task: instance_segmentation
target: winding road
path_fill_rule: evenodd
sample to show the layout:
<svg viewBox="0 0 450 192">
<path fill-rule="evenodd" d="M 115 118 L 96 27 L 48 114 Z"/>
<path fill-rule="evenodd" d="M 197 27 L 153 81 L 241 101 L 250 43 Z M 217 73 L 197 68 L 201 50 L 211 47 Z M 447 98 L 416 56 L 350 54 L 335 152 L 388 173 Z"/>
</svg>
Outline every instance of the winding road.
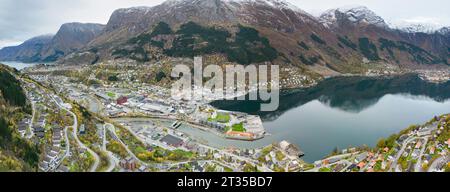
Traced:
<svg viewBox="0 0 450 192">
<path fill-rule="evenodd" d="M 149 164 L 145 162 L 144 162 L 138 158 L 136 156 L 129 148 L 120 138 L 117 134 L 116 134 L 114 125 L 113 125 L 109 123 L 105 123 L 104 127 L 108 126 L 110 128 L 106 129 L 111 132 L 118 140 L 119 143 L 124 147 L 127 152 L 133 159 L 137 161 L 141 164 L 144 165 L 149 166 Z"/>
<path fill-rule="evenodd" d="M 100 163 L 100 159 L 98 155 L 94 151 L 89 148 L 79 140 L 77 133 L 78 131 L 78 121 L 77 117 L 73 112 L 66 108 L 56 101 L 54 97 L 52 97 L 52 100 L 62 109 L 63 109 L 72 115 L 74 120 L 74 124 L 72 126 L 72 133 L 74 137 L 75 140 L 80 147 L 81 148 L 87 150 L 94 158 L 94 163 L 91 167 L 89 171 L 90 172 L 95 172 L 97 169 Z"/>
<path fill-rule="evenodd" d="M 439 164 L 447 162 L 447 163 L 450 162 L 450 156 L 442 156 L 438 158 L 434 161 L 433 161 L 428 170 L 428 172 L 436 172 L 440 170 L 436 170 L 439 168 L 437 168 Z"/>
<path fill-rule="evenodd" d="M 415 172 L 421 172 L 423 171 L 421 167 L 422 167 L 422 159 L 424 153 L 425 153 L 427 142 L 428 144 L 428 139 L 429 139 L 428 137 L 424 137 L 423 140 L 424 140 L 422 146 L 417 162 L 415 165 Z"/>
<path fill-rule="evenodd" d="M 102 150 L 107 153 L 108 157 L 109 165 L 107 169 L 103 172 L 112 172 L 116 166 L 118 159 L 114 157 L 113 153 L 107 150 L 106 145 L 107 141 L 106 136 L 107 132 L 106 128 L 106 124 L 104 124 L 103 127 L 103 131 L 102 146 Z"/>
<path fill-rule="evenodd" d="M 398 171 L 397 168 L 398 161 L 404 152 L 406 148 L 409 143 L 415 140 L 422 139 L 418 137 L 411 137 L 413 138 L 409 138 L 403 142 L 402 147 L 399 152 L 398 151 L 394 161 L 392 163 L 390 168 L 390 172 L 396 172 Z"/>
<path fill-rule="evenodd" d="M 274 172 L 265 166 L 259 166 L 257 161 L 252 159 L 236 155 L 232 153 L 222 150 L 209 146 L 200 143 L 196 143 L 200 146 L 213 151 L 222 151 L 220 152 L 226 155 L 231 156 L 241 161 L 244 161 L 249 163 L 253 166 L 257 166 L 259 167 L 257 168 L 266 172 Z M 149 143 L 145 140 L 140 137 L 128 126 L 123 126 L 126 130 L 130 132 L 134 137 L 143 143 L 149 144 L 153 144 L 151 143 Z M 126 145 L 121 141 L 120 141 L 129 152 L 130 153 L 131 152 L 132 156 L 140 162 L 143 162 L 140 160 L 130 151 L 129 150 L 127 145 Z M 110 124 L 108 125 L 114 128 L 114 125 Z M 112 131 L 114 135 L 115 134 L 114 130 L 109 130 Z M 166 148 L 163 146 L 159 146 L 164 148 Z M 143 164 L 147 165 L 149 164 L 145 163 Z M 156 165 L 158 164 L 154 164 L 152 165 Z M 116 136 L 118 135 L 115 136 L 118 138 L 120 138 Z"/>
<path fill-rule="evenodd" d="M 32 110 L 32 117 L 30 121 L 28 129 L 29 135 L 28 134 L 27 139 L 31 139 L 34 135 L 33 128 L 33 121 L 34 123 L 36 113 L 35 104 L 32 100 L 31 102 Z"/>
<path fill-rule="evenodd" d="M 69 127 L 67 127 L 64 129 L 64 133 L 65 141 L 66 149 L 64 150 L 66 150 L 64 155 L 62 159 L 61 157 L 61 162 L 67 157 L 70 155 L 70 142 L 68 136 L 68 131 Z"/>
</svg>

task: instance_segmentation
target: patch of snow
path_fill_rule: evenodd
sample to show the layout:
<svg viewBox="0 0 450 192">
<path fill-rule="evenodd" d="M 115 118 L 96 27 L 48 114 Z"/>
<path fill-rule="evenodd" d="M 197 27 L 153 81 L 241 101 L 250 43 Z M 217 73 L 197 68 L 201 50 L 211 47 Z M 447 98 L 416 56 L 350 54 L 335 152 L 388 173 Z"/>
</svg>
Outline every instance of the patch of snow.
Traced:
<svg viewBox="0 0 450 192">
<path fill-rule="evenodd" d="M 423 33 L 432 34 L 437 32 L 442 34 L 446 34 L 445 33 L 446 28 L 448 31 L 448 28 L 438 24 L 433 23 L 429 23 L 423 22 L 423 23 L 403 22 L 396 22 L 398 23 L 390 24 L 391 28 L 397 29 L 405 32 L 412 33 Z"/>
<path fill-rule="evenodd" d="M 144 6 L 140 6 L 138 7 L 122 8 L 117 10 L 118 13 L 127 14 L 135 13 L 139 12 L 143 12 L 145 14 L 151 10 L 153 8 L 151 7 Z"/>
<path fill-rule="evenodd" d="M 365 23 L 375 25 L 380 27 L 387 28 L 388 26 L 384 20 L 384 19 L 379 16 L 375 13 L 366 7 L 364 6 L 359 6 L 353 7 L 343 7 L 335 9 L 331 9 L 324 12 L 319 18 L 320 22 L 324 24 L 324 26 L 331 26 L 331 25 L 336 23 L 338 18 L 337 19 L 337 14 L 344 14 L 348 20 L 356 24 L 363 23 Z"/>
<path fill-rule="evenodd" d="M 450 33 L 450 27 L 444 27 L 442 28 L 438 30 L 437 29 L 437 33 L 444 35 L 449 35 Z"/>
</svg>

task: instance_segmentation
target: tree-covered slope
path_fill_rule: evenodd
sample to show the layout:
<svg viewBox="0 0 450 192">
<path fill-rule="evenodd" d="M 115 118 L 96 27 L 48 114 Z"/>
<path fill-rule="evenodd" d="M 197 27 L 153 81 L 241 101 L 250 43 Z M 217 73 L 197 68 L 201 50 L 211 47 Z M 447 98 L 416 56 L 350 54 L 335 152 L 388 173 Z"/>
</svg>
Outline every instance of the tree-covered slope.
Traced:
<svg viewBox="0 0 450 192">
<path fill-rule="evenodd" d="M 20 85 L 20 82 L 11 74 L 13 70 L 0 64 L 0 171 L 36 171 L 39 158 L 39 151 L 36 145 L 20 137 L 17 131 L 18 122 L 21 121 L 29 110 L 29 106 L 27 104 L 26 97 Z"/>
<path fill-rule="evenodd" d="M 237 32 L 233 34 L 227 30 L 214 27 L 209 27 L 200 25 L 194 22 L 189 22 L 182 25 L 179 30 L 173 32 L 169 25 L 163 22 L 159 22 L 153 29 L 151 33 L 145 33 L 129 40 L 123 48 L 117 49 L 112 53 L 116 58 L 121 57 L 127 57 L 139 61 L 149 61 L 152 54 L 150 47 L 155 49 L 159 49 L 166 55 L 174 57 L 191 57 L 199 55 L 203 55 L 220 53 L 225 55 L 229 61 L 235 62 L 241 64 L 259 63 L 267 61 L 272 61 L 277 58 L 278 54 L 276 50 L 270 44 L 268 39 L 260 36 L 259 32 L 253 28 L 240 25 L 236 26 Z"/>
</svg>

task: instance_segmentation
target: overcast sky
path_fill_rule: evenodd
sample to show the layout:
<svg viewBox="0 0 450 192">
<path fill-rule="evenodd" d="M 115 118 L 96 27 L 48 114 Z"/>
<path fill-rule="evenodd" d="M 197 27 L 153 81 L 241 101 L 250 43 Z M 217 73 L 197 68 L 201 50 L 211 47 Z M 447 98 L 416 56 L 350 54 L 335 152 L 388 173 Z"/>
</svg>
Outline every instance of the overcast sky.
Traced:
<svg viewBox="0 0 450 192">
<path fill-rule="evenodd" d="M 61 24 L 69 22 L 90 22 L 106 24 L 111 14 L 115 9 L 136 6 L 153 6 L 159 4 L 165 0 L 64 0 L 0 0 L 0 48 L 7 46 L 19 44 L 25 40 L 38 35 L 56 33 Z M 344 0 L 287 0 L 313 15 L 317 15 L 326 10 L 338 7 L 358 5 L 363 5 L 374 11 L 390 23 L 421 23 L 425 22 L 435 25 L 450 26 L 450 1 L 446 0 Z"/>
</svg>

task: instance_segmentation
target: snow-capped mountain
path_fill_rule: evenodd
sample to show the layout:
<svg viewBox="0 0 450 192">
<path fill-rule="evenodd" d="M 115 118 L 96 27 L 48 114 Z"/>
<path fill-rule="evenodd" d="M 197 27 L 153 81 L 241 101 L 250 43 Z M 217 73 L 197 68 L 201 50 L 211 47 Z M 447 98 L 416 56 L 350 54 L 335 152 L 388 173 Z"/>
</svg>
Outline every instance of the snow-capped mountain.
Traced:
<svg viewBox="0 0 450 192">
<path fill-rule="evenodd" d="M 437 28 L 438 29 L 436 26 L 421 24 L 413 24 L 408 26 L 407 26 L 400 29 L 401 30 L 410 33 L 420 33 L 418 32 L 424 33 L 428 33 L 430 34 L 436 32 Z"/>
<path fill-rule="evenodd" d="M 315 17 L 284 0 L 170 0 L 153 7 L 134 7 L 115 10 L 103 30 L 87 34 L 89 38 L 79 42 L 80 37 L 73 35 L 75 41 L 62 41 L 65 48 L 54 53 L 55 57 L 63 54 L 63 63 L 87 63 L 91 64 L 112 59 L 123 58 L 146 62 L 156 58 L 171 57 L 189 57 L 201 54 L 225 57 L 231 62 L 240 61 L 244 63 L 274 62 L 274 64 L 304 67 L 315 66 L 311 70 L 320 74 L 349 73 L 360 70 L 357 66 L 366 61 L 391 63 L 395 65 L 410 66 L 450 63 L 447 52 L 450 45 L 449 28 L 443 28 L 436 33 L 429 34 L 423 33 L 416 34 L 411 32 L 426 29 L 417 27 L 406 32 L 389 27 L 386 21 L 365 6 L 347 7 L 329 10 L 319 17 Z M 31 58 L 42 57 L 42 50 L 38 54 L 26 55 Z M 24 58 L 19 54 L 13 58 Z"/>
<path fill-rule="evenodd" d="M 395 29 L 408 33 L 420 33 L 433 34 L 437 32 L 443 28 L 442 26 L 437 24 L 431 23 L 416 23 L 404 22 L 400 22 L 398 23 L 390 24 L 391 28 Z"/>
<path fill-rule="evenodd" d="M 227 2 L 231 4 L 235 3 L 240 4 L 260 4 L 268 6 L 275 7 L 281 9 L 289 9 L 300 13 L 307 14 L 309 14 L 291 3 L 284 0 L 224 0 Z"/>
<path fill-rule="evenodd" d="M 253 12 L 245 12 L 252 8 L 264 8 L 266 9 L 259 12 L 265 12 L 265 14 L 269 14 L 270 10 L 266 10 L 269 8 L 281 11 L 293 11 L 308 18 L 309 19 L 314 19 L 314 17 L 289 2 L 282 0 L 168 0 L 160 5 L 152 7 L 135 7 L 116 10 L 111 17 L 106 28 L 106 32 L 115 29 L 118 25 L 122 25 L 129 23 L 137 22 L 141 20 L 151 21 L 154 17 L 170 20 L 177 23 L 192 19 L 194 16 L 197 20 L 208 21 L 228 21 L 237 22 L 237 20 L 243 17 L 250 17 Z"/>
<path fill-rule="evenodd" d="M 288 9 L 295 10 L 300 12 L 304 12 L 303 11 L 294 5 L 284 0 L 215 0 L 211 1 L 197 0 L 169 0 L 164 3 L 165 4 L 171 6 L 178 6 L 192 4 L 197 4 L 201 2 L 211 3 L 215 1 L 216 2 L 221 2 L 219 1 L 226 3 L 230 5 L 245 4 L 261 4 L 273 7 Z"/>
<path fill-rule="evenodd" d="M 153 7 L 139 7 L 116 10 L 112 15 L 102 35 L 93 42 L 92 45 L 98 45 L 103 43 L 112 39 L 117 40 L 127 38 L 148 30 L 152 26 L 161 21 L 163 21 L 171 25 L 176 25 L 190 21 L 194 21 L 204 24 L 216 24 L 221 23 L 225 25 L 235 23 L 242 23 L 272 28 L 275 27 L 279 30 L 284 31 L 293 31 L 297 28 L 301 27 L 301 23 L 308 23 L 319 24 L 316 18 L 288 2 L 283 0 L 169 0 L 161 4 Z"/>
<path fill-rule="evenodd" d="M 384 28 L 388 28 L 388 26 L 384 20 L 384 19 L 379 16 L 368 8 L 364 6 L 359 6 L 355 7 L 346 7 L 334 9 L 329 10 L 323 13 L 319 18 L 320 22 L 324 24 L 325 26 L 330 28 L 333 27 L 337 27 L 344 23 L 349 22 L 355 25 L 373 25 Z"/>
<path fill-rule="evenodd" d="M 437 33 L 444 35 L 450 35 L 450 27 L 444 27 L 442 28 L 438 30 L 437 29 Z"/>
</svg>

